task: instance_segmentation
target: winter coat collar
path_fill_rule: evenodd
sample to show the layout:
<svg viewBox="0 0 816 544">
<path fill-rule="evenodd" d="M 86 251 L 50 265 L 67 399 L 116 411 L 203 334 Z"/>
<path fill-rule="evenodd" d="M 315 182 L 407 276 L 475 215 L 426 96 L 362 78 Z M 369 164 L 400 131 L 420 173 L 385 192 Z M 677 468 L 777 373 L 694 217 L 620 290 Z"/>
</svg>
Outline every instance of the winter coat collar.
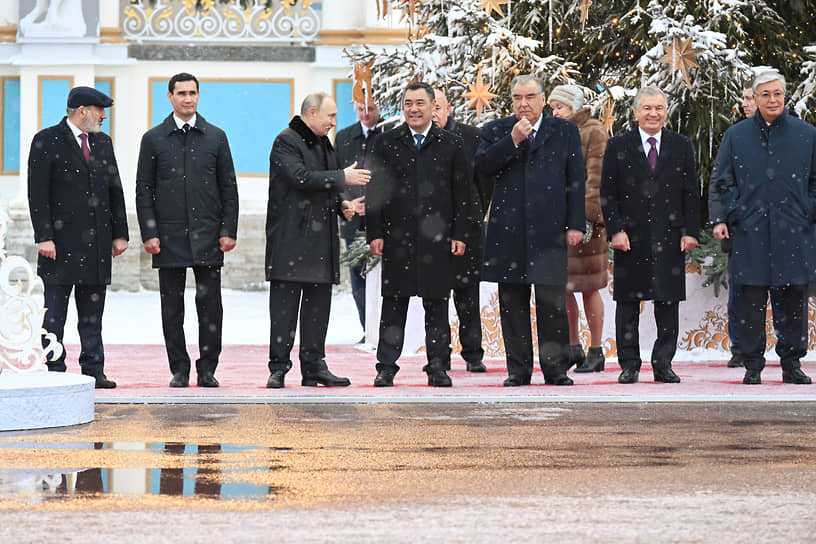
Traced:
<svg viewBox="0 0 816 544">
<path fill-rule="evenodd" d="M 753 117 L 754 121 L 757 123 L 761 130 L 766 130 L 772 127 L 780 127 L 784 126 L 787 120 L 788 114 L 788 108 L 786 107 L 780 115 L 773 121 L 769 125 L 762 116 L 758 108 Z"/>
<path fill-rule="evenodd" d="M 315 147 L 321 141 L 328 150 L 333 150 L 333 146 L 327 136 L 317 136 L 306 124 L 299 115 L 295 115 L 289 123 L 289 127 L 297 133 L 304 141 L 308 147 Z"/>
<path fill-rule="evenodd" d="M 174 132 L 182 132 L 177 126 L 173 117 L 172 111 L 164 120 L 162 123 L 163 131 L 168 135 Z M 197 130 L 206 134 L 209 126 L 203 116 L 198 112 L 196 112 L 196 122 L 195 126 L 191 127 L 191 130 Z"/>
</svg>

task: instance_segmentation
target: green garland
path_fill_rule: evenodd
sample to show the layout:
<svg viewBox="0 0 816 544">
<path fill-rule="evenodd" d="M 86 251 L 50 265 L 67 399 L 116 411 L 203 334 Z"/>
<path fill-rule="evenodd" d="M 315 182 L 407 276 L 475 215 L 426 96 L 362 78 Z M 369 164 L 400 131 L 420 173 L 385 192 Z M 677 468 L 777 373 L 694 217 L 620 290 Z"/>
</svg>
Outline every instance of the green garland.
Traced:
<svg viewBox="0 0 816 544">
<path fill-rule="evenodd" d="M 372 255 L 366 237 L 365 231 L 358 231 L 353 242 L 342 255 L 340 259 L 341 264 L 351 267 L 363 266 L 361 274 L 364 278 L 368 271 L 375 267 L 380 262 L 381 257 Z"/>
</svg>

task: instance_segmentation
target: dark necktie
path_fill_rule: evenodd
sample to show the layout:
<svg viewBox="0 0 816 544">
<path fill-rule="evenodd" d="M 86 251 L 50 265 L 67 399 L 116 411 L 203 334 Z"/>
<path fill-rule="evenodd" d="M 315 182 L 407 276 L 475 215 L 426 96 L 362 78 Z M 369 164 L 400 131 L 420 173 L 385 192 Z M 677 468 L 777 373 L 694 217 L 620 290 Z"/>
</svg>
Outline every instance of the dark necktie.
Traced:
<svg viewBox="0 0 816 544">
<path fill-rule="evenodd" d="M 658 152 L 656 146 L 657 140 L 653 137 L 649 137 L 646 142 L 650 144 L 650 148 L 647 155 L 647 159 L 653 172 L 656 168 L 658 156 Z"/>
<path fill-rule="evenodd" d="M 414 138 L 416 141 L 417 149 L 421 149 L 422 142 L 424 139 L 424 135 L 422 134 L 416 134 L 415 133 Z"/>
<path fill-rule="evenodd" d="M 183 132 L 186 134 L 188 133 L 191 127 L 190 126 L 188 123 L 185 123 L 182 128 Z"/>
<path fill-rule="evenodd" d="M 81 141 L 81 150 L 84 157 L 86 161 L 86 163 L 90 163 L 90 151 L 87 140 L 88 136 L 86 133 L 80 133 L 79 137 Z"/>
<path fill-rule="evenodd" d="M 530 145 L 532 145 L 534 141 L 536 133 L 536 130 L 534 129 L 528 134 L 527 139 Z"/>
</svg>

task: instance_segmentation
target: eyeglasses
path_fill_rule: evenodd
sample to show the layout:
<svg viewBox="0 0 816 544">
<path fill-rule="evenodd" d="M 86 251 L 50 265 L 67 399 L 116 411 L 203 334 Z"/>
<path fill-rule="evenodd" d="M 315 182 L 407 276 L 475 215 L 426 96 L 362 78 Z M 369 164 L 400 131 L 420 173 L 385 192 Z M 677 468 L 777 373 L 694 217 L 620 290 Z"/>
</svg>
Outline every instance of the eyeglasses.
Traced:
<svg viewBox="0 0 816 544">
<path fill-rule="evenodd" d="M 764 101 L 770 100 L 772 98 L 779 100 L 784 98 L 785 93 L 781 91 L 777 91 L 772 93 L 770 92 L 764 92 L 757 94 L 757 98 Z"/>
</svg>

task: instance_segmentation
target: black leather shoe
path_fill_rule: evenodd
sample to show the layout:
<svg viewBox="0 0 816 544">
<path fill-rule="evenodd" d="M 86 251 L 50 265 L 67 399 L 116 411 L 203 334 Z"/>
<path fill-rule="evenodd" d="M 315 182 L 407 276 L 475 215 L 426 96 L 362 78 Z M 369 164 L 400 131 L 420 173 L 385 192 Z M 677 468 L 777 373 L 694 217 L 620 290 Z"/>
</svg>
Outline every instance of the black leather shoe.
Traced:
<svg viewBox="0 0 816 544">
<path fill-rule="evenodd" d="M 203 372 L 197 376 L 197 385 L 200 387 L 208 387 L 215 388 L 219 387 L 219 383 L 214 376 L 212 372 Z"/>
<path fill-rule="evenodd" d="M 505 387 L 512 387 L 529 385 L 532 378 L 515 375 L 510 375 L 504 380 L 503 385 Z"/>
<path fill-rule="evenodd" d="M 761 384 L 761 371 L 757 370 L 746 370 L 743 380 L 743 384 L 750 385 L 754 385 Z"/>
<path fill-rule="evenodd" d="M 782 371 L 782 379 L 783 383 L 794 384 L 811 384 L 812 382 L 811 378 L 807 375 L 799 368 L 796 368 L 789 371 Z"/>
<path fill-rule="evenodd" d="M 486 367 L 482 361 L 467 361 L 466 364 L 466 371 L 474 373 L 483 373 L 487 371 Z"/>
<path fill-rule="evenodd" d="M 560 374 L 555 376 L 549 377 L 545 376 L 545 384 L 549 385 L 568 386 L 572 386 L 575 382 L 565 374 Z"/>
<path fill-rule="evenodd" d="M 603 353 L 602 348 L 589 348 L 582 364 L 575 368 L 575 372 L 579 373 L 602 372 L 605 366 L 605 359 Z"/>
<path fill-rule="evenodd" d="M 95 389 L 111 389 L 116 388 L 117 384 L 113 381 L 108 379 L 103 372 L 92 376 L 95 380 Z"/>
<path fill-rule="evenodd" d="M 174 374 L 169 384 L 169 387 L 174 388 L 179 388 L 188 387 L 189 383 L 189 377 L 187 373 L 179 372 Z"/>
<path fill-rule="evenodd" d="M 626 369 L 621 372 L 618 378 L 618 382 L 622 384 L 630 384 L 637 383 L 639 379 L 639 371 L 632 369 Z"/>
<path fill-rule="evenodd" d="M 428 379 L 428 385 L 435 387 L 452 387 L 452 382 L 450 378 L 443 369 L 435 369 L 427 371 Z"/>
<path fill-rule="evenodd" d="M 670 368 L 663 370 L 659 370 L 655 369 L 653 370 L 655 382 L 670 383 L 680 383 L 681 380 L 677 374 Z"/>
<path fill-rule="evenodd" d="M 339 377 L 330 372 L 327 367 L 316 372 L 308 374 L 304 374 L 302 377 L 302 385 L 312 387 L 319 385 L 331 387 L 345 387 L 351 384 L 350 380 L 346 377 Z"/>
<path fill-rule="evenodd" d="M 267 388 L 284 388 L 284 380 L 286 372 L 282 370 L 277 370 L 272 372 L 271 372 L 266 385 Z"/>
<path fill-rule="evenodd" d="M 384 370 L 380 370 L 375 378 L 374 383 L 374 387 L 391 387 L 395 384 L 393 382 L 395 373 L 390 371 Z"/>
<path fill-rule="evenodd" d="M 727 367 L 730 368 L 738 368 L 743 367 L 742 355 L 734 354 L 730 359 L 728 362 Z"/>
<path fill-rule="evenodd" d="M 572 344 L 567 347 L 567 358 L 566 365 L 564 369 L 565 373 L 574 366 L 582 366 L 585 361 L 585 355 L 581 344 Z"/>
</svg>

